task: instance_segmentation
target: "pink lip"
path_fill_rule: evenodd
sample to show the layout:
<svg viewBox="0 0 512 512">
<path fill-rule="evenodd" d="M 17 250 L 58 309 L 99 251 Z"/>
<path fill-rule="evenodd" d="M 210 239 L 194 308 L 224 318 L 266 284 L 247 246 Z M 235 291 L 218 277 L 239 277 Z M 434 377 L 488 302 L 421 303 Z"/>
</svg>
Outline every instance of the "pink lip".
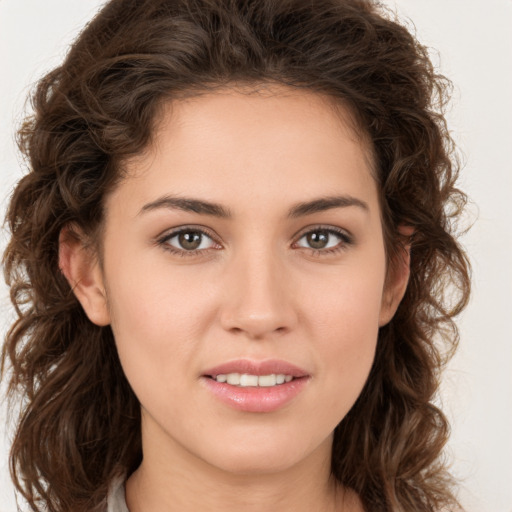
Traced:
<svg viewBox="0 0 512 512">
<path fill-rule="evenodd" d="M 259 375 L 281 374 L 290 375 L 294 377 L 307 377 L 308 373 L 304 370 L 285 361 L 279 360 L 272 360 L 256 361 L 244 359 L 227 362 L 202 372 L 206 376 L 216 376 L 220 374 L 237 373 L 244 374 Z"/>
<path fill-rule="evenodd" d="M 266 413 L 276 411 L 291 402 L 305 387 L 310 379 L 308 373 L 301 368 L 279 360 L 254 361 L 248 360 L 236 360 L 219 365 L 204 372 L 201 380 L 209 391 L 222 402 L 235 409 L 246 412 L 253 412 Z M 272 387 L 239 387 L 217 382 L 213 377 L 222 374 L 228 374 L 235 373 L 257 375 L 282 374 L 294 376 L 293 381 Z"/>
</svg>

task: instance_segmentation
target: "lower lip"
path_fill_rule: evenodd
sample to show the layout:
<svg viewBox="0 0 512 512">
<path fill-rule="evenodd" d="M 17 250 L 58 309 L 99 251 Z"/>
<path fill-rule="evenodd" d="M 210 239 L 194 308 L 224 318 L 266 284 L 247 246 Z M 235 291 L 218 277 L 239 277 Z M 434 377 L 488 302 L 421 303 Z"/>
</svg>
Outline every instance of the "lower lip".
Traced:
<svg viewBox="0 0 512 512">
<path fill-rule="evenodd" d="M 242 387 L 234 386 L 224 383 L 220 383 L 213 379 L 208 377 L 202 377 L 207 388 L 219 399 L 226 404 L 238 410 L 246 412 L 256 412 L 263 413 L 277 411 L 292 401 L 304 388 L 309 380 L 308 376 L 297 378 L 289 382 L 270 387 Z"/>
</svg>

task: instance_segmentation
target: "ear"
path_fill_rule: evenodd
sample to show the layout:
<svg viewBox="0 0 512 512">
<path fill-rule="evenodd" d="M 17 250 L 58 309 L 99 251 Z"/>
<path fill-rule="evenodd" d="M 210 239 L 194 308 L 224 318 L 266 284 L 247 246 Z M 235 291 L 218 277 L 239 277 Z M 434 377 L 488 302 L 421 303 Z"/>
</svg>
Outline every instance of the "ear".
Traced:
<svg viewBox="0 0 512 512">
<path fill-rule="evenodd" d="M 88 318 L 95 324 L 99 326 L 104 326 L 110 324 L 110 317 L 102 274 L 96 252 L 85 242 L 86 237 L 80 230 L 68 225 L 61 230 L 59 238 L 59 266 L 75 295 L 81 304 Z"/>
<path fill-rule="evenodd" d="M 410 274 L 410 253 L 411 245 L 409 241 L 401 248 L 396 256 L 394 261 L 390 264 L 382 298 L 381 309 L 379 317 L 379 328 L 390 322 L 394 315 L 406 291 Z M 401 236 L 410 240 L 415 230 L 410 226 L 401 225 L 398 229 Z"/>
</svg>

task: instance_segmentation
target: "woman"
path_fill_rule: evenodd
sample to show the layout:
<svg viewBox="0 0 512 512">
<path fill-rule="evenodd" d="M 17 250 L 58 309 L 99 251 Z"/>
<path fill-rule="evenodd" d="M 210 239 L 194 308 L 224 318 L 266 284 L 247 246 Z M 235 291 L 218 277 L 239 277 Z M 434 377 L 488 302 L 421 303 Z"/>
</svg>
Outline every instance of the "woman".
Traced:
<svg viewBox="0 0 512 512">
<path fill-rule="evenodd" d="M 452 229 L 466 198 L 456 188 L 457 171 L 442 111 L 449 83 L 435 74 L 425 50 L 407 31 L 370 2 L 350 0 L 303 1 L 113 0 L 107 4 L 76 40 L 63 65 L 42 79 L 33 97 L 35 114 L 20 130 L 20 144 L 33 169 L 16 187 L 7 216 L 12 236 L 3 261 L 19 317 L 6 338 L 2 360 L 12 366 L 11 393 L 20 392 L 24 402 L 10 456 L 14 484 L 33 510 L 216 510 L 231 506 L 243 510 L 432 511 L 457 506 L 441 453 L 449 431 L 444 415 L 432 404 L 441 367 L 456 346 L 457 332 L 452 319 L 468 301 L 468 264 Z"/>
</svg>

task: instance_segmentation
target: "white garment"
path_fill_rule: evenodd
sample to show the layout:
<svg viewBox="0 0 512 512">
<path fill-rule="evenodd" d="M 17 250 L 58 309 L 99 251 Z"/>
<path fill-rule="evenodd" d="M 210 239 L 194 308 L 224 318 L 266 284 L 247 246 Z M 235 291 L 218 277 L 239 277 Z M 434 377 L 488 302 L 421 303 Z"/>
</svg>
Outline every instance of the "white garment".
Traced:
<svg viewBox="0 0 512 512">
<path fill-rule="evenodd" d="M 125 491 L 124 478 L 119 477 L 111 483 L 108 495 L 107 502 L 107 512 L 129 512 L 126 504 L 125 495 Z"/>
</svg>

